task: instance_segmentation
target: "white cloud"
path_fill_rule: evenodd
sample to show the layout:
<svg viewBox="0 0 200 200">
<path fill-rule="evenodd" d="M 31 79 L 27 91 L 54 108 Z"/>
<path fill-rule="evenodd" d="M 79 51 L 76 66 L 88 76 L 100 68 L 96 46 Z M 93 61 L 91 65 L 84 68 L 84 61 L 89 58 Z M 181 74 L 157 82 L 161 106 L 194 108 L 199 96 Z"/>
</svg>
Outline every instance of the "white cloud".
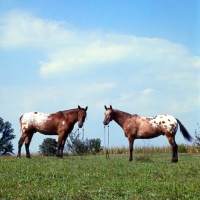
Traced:
<svg viewBox="0 0 200 200">
<path fill-rule="evenodd" d="M 4 15 L 1 20 L 0 32 L 0 46 L 3 48 L 22 48 L 33 49 L 36 51 L 42 51 L 45 55 L 45 59 L 38 61 L 40 68 L 40 75 L 46 78 L 50 78 L 56 75 L 58 76 L 64 73 L 70 73 L 76 70 L 90 68 L 94 68 L 98 65 L 112 64 L 114 66 L 120 62 L 122 62 L 128 65 L 132 65 L 134 69 L 145 66 L 151 70 L 160 70 L 161 67 L 167 74 L 169 70 L 186 69 L 193 67 L 200 68 L 200 58 L 196 56 L 191 55 L 185 47 L 181 45 L 172 43 L 166 40 L 155 38 L 142 38 L 129 35 L 109 34 L 98 30 L 88 31 L 80 31 L 65 22 L 45 20 L 35 17 L 30 14 L 18 11 L 13 11 Z M 166 77 L 165 74 L 162 75 Z"/>
<path fill-rule="evenodd" d="M 155 90 L 153 89 L 149 89 L 151 88 L 143 90 L 140 92 L 145 95 L 148 94 L 153 93 L 151 92 L 155 92 Z"/>
<path fill-rule="evenodd" d="M 76 29 L 66 22 L 62 21 L 52 21 L 38 18 L 30 14 L 19 11 L 12 11 L 2 16 L 0 28 L 0 47 L 7 49 L 27 49 L 32 51 L 41 52 L 45 55 L 41 59 L 37 61 L 39 65 L 39 72 L 42 78 L 48 78 L 63 76 L 68 77 L 87 71 L 98 71 L 93 78 L 94 83 L 84 82 L 79 83 L 67 86 L 67 93 L 72 94 L 79 99 L 91 95 L 93 99 L 98 96 L 95 100 L 97 105 L 101 105 L 97 102 L 113 102 L 117 105 L 124 103 L 134 105 L 134 100 L 139 104 L 148 105 L 155 102 L 155 97 L 164 93 L 170 97 L 170 93 L 175 94 L 180 90 L 184 96 L 192 96 L 198 91 L 200 83 L 197 73 L 200 67 L 200 57 L 192 55 L 183 45 L 173 43 L 169 41 L 157 38 L 146 38 L 136 37 L 132 35 L 125 35 L 106 33 L 100 30 L 89 30 L 81 31 Z M 31 106 L 31 102 L 24 100 L 27 105 Z M 143 87 L 148 89 L 141 90 Z M 119 74 L 114 77 L 113 74 Z M 59 88 L 60 91 L 65 90 Z M 62 95 L 61 92 L 57 96 Z M 193 104 L 198 106 L 198 103 Z M 171 97 L 172 99 L 177 97 Z"/>
</svg>

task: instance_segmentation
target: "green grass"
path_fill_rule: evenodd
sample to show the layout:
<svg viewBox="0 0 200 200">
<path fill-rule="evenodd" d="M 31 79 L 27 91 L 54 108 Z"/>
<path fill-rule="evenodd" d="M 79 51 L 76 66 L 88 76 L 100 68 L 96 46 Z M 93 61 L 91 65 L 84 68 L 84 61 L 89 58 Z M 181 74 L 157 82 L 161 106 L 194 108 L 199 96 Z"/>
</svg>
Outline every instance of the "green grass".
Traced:
<svg viewBox="0 0 200 200">
<path fill-rule="evenodd" d="M 69 156 L 59 160 L 55 157 L 50 157 L 32 156 L 31 160 L 24 157 L 20 159 L 14 157 L 0 157 L 0 199 L 88 199 L 147 199 L 199 199 L 200 195 L 200 153 L 188 154 L 179 154 L 179 162 L 174 164 L 170 163 L 171 158 L 171 154 L 136 154 L 133 162 L 128 162 L 128 155 L 110 155 L 110 159 L 106 160 L 105 155 L 89 156 L 77 157 L 79 156 Z"/>
</svg>

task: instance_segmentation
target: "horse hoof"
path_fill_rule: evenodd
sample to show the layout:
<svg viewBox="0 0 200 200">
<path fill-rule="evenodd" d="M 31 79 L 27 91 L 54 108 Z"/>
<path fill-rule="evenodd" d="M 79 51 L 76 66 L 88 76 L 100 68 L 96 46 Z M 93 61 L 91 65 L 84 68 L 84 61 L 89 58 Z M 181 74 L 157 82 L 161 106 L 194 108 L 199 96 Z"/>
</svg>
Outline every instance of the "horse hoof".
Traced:
<svg viewBox="0 0 200 200">
<path fill-rule="evenodd" d="M 177 160 L 172 160 L 171 163 L 177 163 L 179 161 Z"/>
</svg>

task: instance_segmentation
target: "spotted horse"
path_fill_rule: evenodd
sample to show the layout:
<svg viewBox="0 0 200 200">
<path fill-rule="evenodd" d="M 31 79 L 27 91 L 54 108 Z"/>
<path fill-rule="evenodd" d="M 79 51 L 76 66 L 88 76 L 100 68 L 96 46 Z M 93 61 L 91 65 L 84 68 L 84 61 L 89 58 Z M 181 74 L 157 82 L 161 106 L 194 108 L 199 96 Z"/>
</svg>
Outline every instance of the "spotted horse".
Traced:
<svg viewBox="0 0 200 200">
<path fill-rule="evenodd" d="M 32 112 L 26 113 L 20 117 L 20 125 L 22 133 L 18 143 L 18 157 L 21 157 L 21 148 L 25 140 L 26 158 L 30 158 L 29 146 L 34 133 L 39 132 L 45 135 L 58 135 L 58 142 L 57 147 L 56 156 L 62 158 L 63 156 L 63 149 L 67 138 L 73 129 L 76 122 L 78 122 L 78 125 L 80 129 L 83 125 L 87 114 L 87 111 L 86 113 L 88 107 L 82 109 L 79 105 L 78 108 L 56 112 L 57 113 L 47 114 L 39 112 Z"/>
<path fill-rule="evenodd" d="M 178 162 L 178 153 L 177 155 L 178 145 L 176 144 L 175 137 L 178 127 L 178 123 L 180 127 L 180 131 L 182 132 L 183 136 L 187 141 L 191 142 L 193 139 L 180 121 L 172 116 L 167 114 L 157 115 L 153 117 L 142 117 L 136 114 L 132 115 L 128 113 L 114 109 L 113 109 L 111 105 L 110 104 L 110 108 L 105 107 L 106 111 L 105 113 L 105 117 L 103 123 L 104 125 L 108 125 L 113 119 L 123 130 L 125 135 L 128 139 L 129 143 L 130 154 L 129 161 L 133 161 L 133 156 L 132 156 L 134 140 L 137 139 L 147 139 L 154 138 L 161 135 L 165 135 L 167 138 L 172 149 L 172 158 L 171 162 Z"/>
</svg>

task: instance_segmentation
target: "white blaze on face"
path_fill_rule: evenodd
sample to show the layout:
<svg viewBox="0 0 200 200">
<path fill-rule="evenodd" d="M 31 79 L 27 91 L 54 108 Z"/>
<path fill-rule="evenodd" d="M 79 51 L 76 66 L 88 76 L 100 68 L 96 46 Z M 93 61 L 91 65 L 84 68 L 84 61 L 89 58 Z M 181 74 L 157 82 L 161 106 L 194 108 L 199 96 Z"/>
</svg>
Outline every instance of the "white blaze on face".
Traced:
<svg viewBox="0 0 200 200">
<path fill-rule="evenodd" d="M 62 124 L 63 126 L 65 123 L 65 121 L 63 121 Z"/>
<path fill-rule="evenodd" d="M 21 120 L 22 124 L 22 128 L 21 126 L 23 133 L 25 130 L 26 129 L 27 129 L 32 126 L 40 126 L 44 124 L 47 120 L 50 120 L 50 114 L 46 114 L 38 112 L 29 112 L 31 113 L 27 113 L 23 115 Z"/>
<path fill-rule="evenodd" d="M 107 117 L 109 117 L 111 111 L 110 110 L 106 110 L 105 115 Z"/>
<path fill-rule="evenodd" d="M 164 115 L 159 115 L 152 117 L 145 118 L 148 122 L 149 123 L 154 127 L 162 127 L 166 129 L 171 133 L 172 133 L 177 130 L 177 123 L 176 119 L 172 116 L 171 115 L 163 114 Z"/>
</svg>

